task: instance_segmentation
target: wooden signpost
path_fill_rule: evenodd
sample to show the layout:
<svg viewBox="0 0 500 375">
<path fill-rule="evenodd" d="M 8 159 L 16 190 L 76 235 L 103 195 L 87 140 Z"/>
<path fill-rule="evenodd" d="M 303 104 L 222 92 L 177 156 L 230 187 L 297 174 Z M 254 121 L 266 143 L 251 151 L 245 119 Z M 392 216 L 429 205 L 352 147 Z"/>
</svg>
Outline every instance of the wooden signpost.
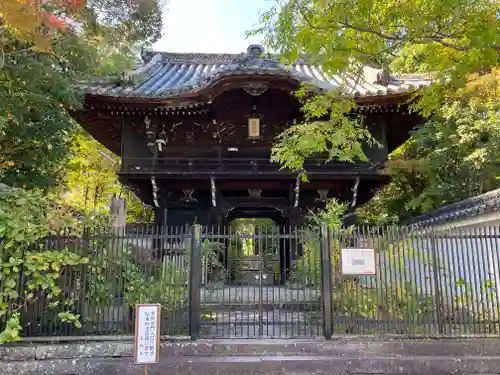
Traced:
<svg viewBox="0 0 500 375">
<path fill-rule="evenodd" d="M 144 374 L 147 375 L 148 371 L 148 364 L 154 364 L 159 362 L 160 344 L 160 319 L 161 309 L 160 304 L 138 304 L 136 307 L 135 325 L 134 348 L 134 363 L 145 365 L 144 370 Z"/>
</svg>

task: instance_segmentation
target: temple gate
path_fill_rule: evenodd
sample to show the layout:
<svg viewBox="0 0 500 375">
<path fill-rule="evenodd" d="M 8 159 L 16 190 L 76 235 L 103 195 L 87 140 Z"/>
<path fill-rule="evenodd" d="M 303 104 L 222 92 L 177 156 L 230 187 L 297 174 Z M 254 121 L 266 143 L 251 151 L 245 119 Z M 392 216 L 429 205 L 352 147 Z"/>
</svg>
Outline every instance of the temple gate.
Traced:
<svg viewBox="0 0 500 375">
<path fill-rule="evenodd" d="M 155 210 L 155 224 L 162 227 L 184 227 L 201 223 L 204 239 L 220 246 L 219 255 L 225 274 L 222 286 L 213 275 L 204 279 L 206 296 L 213 295 L 219 306 L 243 294 L 241 285 L 246 283 L 249 295 L 246 302 L 259 311 L 260 327 L 255 335 L 263 335 L 263 319 L 267 314 L 288 303 L 290 288 L 291 274 L 303 250 L 303 234 L 298 230 L 308 212 L 323 208 L 329 197 L 348 203 L 351 214 L 345 224 L 354 223 L 354 208 L 368 201 L 389 178 L 383 171 L 389 153 L 404 141 L 412 128 L 422 122 L 422 117 L 409 113 L 406 103 L 411 91 L 431 83 L 421 77 L 392 75 L 387 71 L 366 67 L 360 80 L 347 80 L 328 74 L 305 59 L 297 60 L 288 67 L 279 63 L 277 56 L 269 56 L 260 45 L 251 45 L 244 54 L 206 54 L 146 53 L 143 57 L 145 63 L 133 71 L 113 80 L 100 80 L 86 84 L 85 108 L 74 116 L 90 134 L 121 158 L 119 180 Z M 364 147 L 369 160 L 365 163 L 327 162 L 326 156 L 320 154 L 304 162 L 309 181 L 303 184 L 294 171 L 283 170 L 269 159 L 274 138 L 288 127 L 302 121 L 301 104 L 292 93 L 303 83 L 312 84 L 325 91 L 341 86 L 354 93 L 357 106 L 354 112 L 363 115 L 366 126 L 383 147 Z M 259 229 L 250 234 L 231 232 L 230 223 L 242 218 L 271 219 L 280 234 L 271 236 Z M 260 244 L 252 255 L 244 259 L 231 253 L 231 240 L 240 243 L 250 239 Z M 302 297 L 295 302 L 304 306 L 318 305 L 319 289 L 303 286 Z M 165 241 L 152 244 L 157 255 L 165 256 L 173 246 Z M 248 274 L 244 277 L 229 276 L 236 261 Z M 252 323 L 241 329 L 241 335 L 251 335 Z M 268 247 L 272 249 L 265 260 L 264 251 Z M 227 327 L 221 330 L 222 337 L 228 334 Z M 295 316 L 284 312 L 284 320 Z M 228 311 L 221 311 L 222 320 Z M 269 247 L 265 241 L 275 241 Z"/>
</svg>

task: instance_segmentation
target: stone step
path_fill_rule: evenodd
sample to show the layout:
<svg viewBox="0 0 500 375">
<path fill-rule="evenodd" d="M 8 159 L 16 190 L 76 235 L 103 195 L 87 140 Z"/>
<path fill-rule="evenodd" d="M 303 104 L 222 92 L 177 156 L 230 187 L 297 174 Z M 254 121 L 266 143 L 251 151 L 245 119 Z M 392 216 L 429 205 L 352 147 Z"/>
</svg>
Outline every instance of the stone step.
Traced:
<svg viewBox="0 0 500 375">
<path fill-rule="evenodd" d="M 162 361 L 157 366 L 151 366 L 148 375 L 172 374 L 207 375 L 211 374 L 224 375 L 338 375 L 352 374 L 367 375 L 396 374 L 419 375 L 466 374 L 497 374 L 500 357 L 491 358 L 475 357 L 465 357 L 458 359 L 447 356 L 443 357 L 415 357 L 410 353 L 403 357 L 394 358 L 387 353 L 381 356 L 356 358 L 337 357 L 330 355 L 318 357 L 314 356 L 264 356 L 212 358 L 193 358 L 188 362 L 174 358 Z M 120 375 L 129 375 L 121 373 Z"/>
<path fill-rule="evenodd" d="M 276 324 L 272 325 L 260 325 L 256 324 L 234 325 L 201 326 L 201 338 L 220 338 L 222 337 L 236 339 L 295 339 L 299 337 L 320 337 L 322 331 L 320 326 L 301 323 L 296 323 L 294 324 L 280 325 Z"/>
<path fill-rule="evenodd" d="M 311 316 L 305 312 L 294 312 L 286 311 L 279 309 L 281 310 L 263 311 L 261 312 L 257 310 L 249 311 L 236 311 L 228 312 L 224 311 L 208 312 L 202 313 L 203 319 L 210 319 L 216 322 L 222 322 L 238 324 L 254 324 L 257 322 L 261 321 L 265 324 L 281 323 L 280 322 L 293 324 L 295 322 L 303 322 L 307 320 L 311 320 Z"/>
<path fill-rule="evenodd" d="M 500 367 L 500 341 L 494 338 L 480 339 L 426 339 L 394 337 L 380 338 L 366 336 L 358 339 L 345 337 L 332 341 L 316 340 L 298 340 L 238 339 L 167 342 L 162 343 L 159 363 L 148 365 L 148 375 L 215 375 L 270 375 L 385 374 L 431 375 L 454 374 L 497 374 Z M 0 350 L 0 374 L 45 375 L 141 375 L 145 373 L 145 366 L 133 365 L 133 342 L 88 342 L 47 345 L 40 344 L 5 347 Z"/>
<path fill-rule="evenodd" d="M 227 286 L 220 288 L 203 288 L 200 295 L 202 303 L 223 303 L 248 302 L 252 303 L 261 299 L 262 296 L 262 302 L 275 303 L 311 302 L 319 302 L 321 294 L 319 290 L 305 287 L 294 289 L 286 287 L 274 286 Z"/>
<path fill-rule="evenodd" d="M 314 337 L 321 335 L 321 320 L 313 314 L 305 312 L 289 312 L 281 310 L 276 310 L 272 311 L 243 311 L 225 312 L 221 311 L 202 314 L 201 331 L 201 337 L 220 338 L 260 338 L 264 337 L 273 338 Z"/>
<path fill-rule="evenodd" d="M 257 302 L 252 303 L 244 302 L 237 302 L 233 303 L 223 302 L 221 303 L 202 303 L 201 305 L 202 311 L 209 312 L 230 312 L 234 313 L 236 311 L 257 311 L 261 309 L 265 311 L 273 311 L 279 309 L 283 311 L 296 312 L 321 312 L 321 305 L 317 302 L 306 302 L 284 303 L 265 302 L 261 304 Z"/>
</svg>

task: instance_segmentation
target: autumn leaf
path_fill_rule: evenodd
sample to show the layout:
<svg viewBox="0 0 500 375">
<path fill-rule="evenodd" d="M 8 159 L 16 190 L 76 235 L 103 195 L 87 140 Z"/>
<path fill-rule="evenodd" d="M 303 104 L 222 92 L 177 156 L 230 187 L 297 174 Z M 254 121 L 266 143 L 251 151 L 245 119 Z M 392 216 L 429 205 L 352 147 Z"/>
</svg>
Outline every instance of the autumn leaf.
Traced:
<svg viewBox="0 0 500 375">
<path fill-rule="evenodd" d="M 53 30 L 64 31 L 64 23 L 63 19 L 55 14 L 55 12 L 64 12 L 68 15 L 84 5 L 84 1 L 78 0 L 61 1 L 25 0 L 3 0 L 0 6 L 0 18 L 3 22 L 4 26 L 10 32 L 17 38 L 25 42 L 33 43 L 34 46 L 42 50 L 46 50 L 50 47 L 51 41 L 54 36 Z M 45 11 L 49 8 L 53 9 L 53 11 Z"/>
</svg>

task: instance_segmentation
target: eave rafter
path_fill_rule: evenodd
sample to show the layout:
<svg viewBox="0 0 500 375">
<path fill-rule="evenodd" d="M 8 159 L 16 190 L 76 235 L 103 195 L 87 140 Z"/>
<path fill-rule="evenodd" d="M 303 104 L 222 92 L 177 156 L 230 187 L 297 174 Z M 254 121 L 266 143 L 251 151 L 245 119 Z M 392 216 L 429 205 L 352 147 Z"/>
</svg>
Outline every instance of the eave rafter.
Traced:
<svg viewBox="0 0 500 375">
<path fill-rule="evenodd" d="M 185 101 L 177 100 L 142 100 L 126 101 L 115 98 L 102 98 L 88 95 L 86 97 L 85 110 L 91 112 L 105 112 L 113 116 L 130 116 L 153 115 L 202 115 L 208 113 L 208 105 L 207 101 L 184 100 Z"/>
<path fill-rule="evenodd" d="M 92 97 L 86 103 L 85 108 L 86 112 L 99 113 L 106 113 L 107 116 L 116 117 L 139 116 L 144 116 L 148 115 L 153 116 L 193 116 L 206 115 L 210 112 L 211 101 L 195 102 L 189 102 L 169 101 L 165 100 L 160 102 L 144 101 L 137 101 L 130 103 L 126 103 L 119 101 L 107 100 L 99 103 L 98 98 Z M 353 113 L 382 113 L 407 112 L 407 97 L 404 98 L 398 97 L 399 100 L 387 100 L 371 103 L 360 103 L 353 111 Z"/>
<path fill-rule="evenodd" d="M 74 114 L 75 118 L 87 131 L 90 134 L 113 153 L 119 156 L 121 153 L 122 127 L 121 129 L 122 119 L 120 118 L 114 118 L 104 117 L 101 113 L 94 111 L 82 111 Z"/>
</svg>

